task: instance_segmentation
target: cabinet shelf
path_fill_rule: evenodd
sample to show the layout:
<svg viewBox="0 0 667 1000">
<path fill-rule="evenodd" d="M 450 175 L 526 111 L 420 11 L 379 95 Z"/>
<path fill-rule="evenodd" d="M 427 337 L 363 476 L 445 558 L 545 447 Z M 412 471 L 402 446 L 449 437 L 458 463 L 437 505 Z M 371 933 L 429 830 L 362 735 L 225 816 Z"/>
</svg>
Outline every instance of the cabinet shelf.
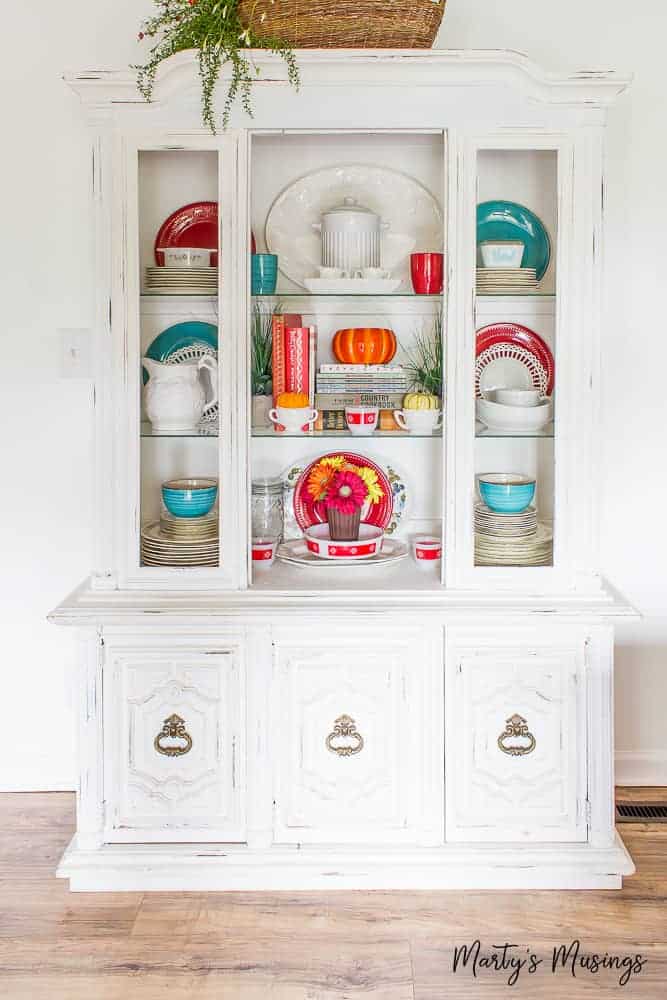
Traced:
<svg viewBox="0 0 667 1000">
<path fill-rule="evenodd" d="M 291 438 L 309 439 L 324 438 L 353 438 L 349 430 L 325 430 L 303 433 L 277 432 L 272 428 L 252 428 L 252 437 L 259 438 L 265 438 L 269 437 L 278 439 Z M 441 438 L 443 434 L 439 431 L 433 434 L 412 434 L 406 431 L 376 431 L 371 435 L 359 436 L 360 441 L 366 441 L 379 438 L 405 439 L 424 438 Z"/>
<path fill-rule="evenodd" d="M 506 298 L 529 299 L 555 299 L 555 292 L 543 292 L 539 291 L 527 292 L 505 291 L 503 292 L 492 292 L 490 293 L 476 292 L 476 298 Z"/>
<path fill-rule="evenodd" d="M 414 299 L 439 302 L 443 298 L 442 294 L 432 295 L 417 294 L 413 292 L 369 293 L 347 292 L 312 293 L 304 290 L 303 292 L 278 292 L 271 294 L 253 295 L 252 299 L 259 300 L 308 299 L 330 298 L 373 299 Z"/>
<path fill-rule="evenodd" d="M 218 437 L 218 427 L 216 423 L 207 424 L 203 424 L 194 429 L 185 431 L 158 431 L 153 428 L 150 422 L 144 421 L 141 425 L 141 438 L 214 438 Z"/>
<path fill-rule="evenodd" d="M 475 437 L 479 439 L 490 438 L 500 438 L 519 439 L 523 438 L 532 439 L 554 439 L 554 424 L 552 422 L 542 429 L 537 431 L 516 431 L 518 430 L 506 431 L 488 428 L 479 422 L 476 425 Z"/>
</svg>

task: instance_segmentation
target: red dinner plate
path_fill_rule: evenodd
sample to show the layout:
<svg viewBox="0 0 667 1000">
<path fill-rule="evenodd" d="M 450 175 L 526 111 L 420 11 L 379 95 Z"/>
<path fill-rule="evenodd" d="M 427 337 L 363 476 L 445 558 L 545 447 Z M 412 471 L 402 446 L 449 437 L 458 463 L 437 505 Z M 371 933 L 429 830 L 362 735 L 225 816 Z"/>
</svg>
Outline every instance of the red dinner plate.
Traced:
<svg viewBox="0 0 667 1000">
<path fill-rule="evenodd" d="M 476 339 L 475 390 L 477 398 L 481 397 L 480 378 L 483 370 L 487 364 L 504 357 L 516 360 L 524 364 L 530 375 L 533 385 L 546 395 L 551 395 L 554 387 L 555 373 L 555 365 L 553 355 L 549 347 L 539 335 L 527 327 L 513 323 L 495 323 L 477 330 Z"/>
<path fill-rule="evenodd" d="M 378 503 L 367 505 L 369 510 L 362 510 L 362 521 L 385 529 L 390 522 L 393 509 L 393 499 L 391 485 L 385 472 L 375 463 L 366 457 L 346 452 L 332 452 L 311 462 L 300 476 L 295 487 L 293 500 L 295 516 L 300 528 L 304 531 L 313 524 L 327 522 L 326 510 L 323 503 L 313 500 L 307 492 L 306 485 L 311 469 L 324 457 L 342 455 L 349 464 L 358 467 L 368 467 L 377 473 L 379 483 L 383 490 L 383 497 Z"/>
<path fill-rule="evenodd" d="M 200 201 L 183 206 L 170 215 L 161 226 L 155 239 L 154 252 L 157 266 L 164 266 L 164 256 L 161 249 L 175 247 L 190 247 L 208 249 L 216 251 L 211 256 L 211 266 L 218 266 L 218 203 L 214 201 Z M 251 253 L 256 252 L 255 235 L 251 233 Z"/>
</svg>

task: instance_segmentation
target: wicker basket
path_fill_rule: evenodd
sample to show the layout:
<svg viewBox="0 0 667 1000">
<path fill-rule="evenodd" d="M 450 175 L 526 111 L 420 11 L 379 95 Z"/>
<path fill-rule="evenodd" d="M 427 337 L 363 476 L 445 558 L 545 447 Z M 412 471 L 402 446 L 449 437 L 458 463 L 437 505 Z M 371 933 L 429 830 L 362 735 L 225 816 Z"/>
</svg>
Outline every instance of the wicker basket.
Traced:
<svg viewBox="0 0 667 1000">
<path fill-rule="evenodd" d="M 244 25 L 252 21 L 252 27 L 258 34 L 279 39 L 293 48 L 430 48 L 437 34 L 444 12 L 446 0 L 241 0 L 239 9 Z"/>
</svg>

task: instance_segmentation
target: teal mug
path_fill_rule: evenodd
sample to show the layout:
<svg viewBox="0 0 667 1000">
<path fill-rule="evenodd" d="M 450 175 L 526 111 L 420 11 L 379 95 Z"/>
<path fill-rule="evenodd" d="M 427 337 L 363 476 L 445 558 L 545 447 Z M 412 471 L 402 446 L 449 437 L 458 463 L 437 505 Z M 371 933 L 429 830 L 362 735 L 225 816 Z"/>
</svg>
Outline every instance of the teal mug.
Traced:
<svg viewBox="0 0 667 1000">
<path fill-rule="evenodd" d="M 267 253 L 253 253 L 251 257 L 251 290 L 253 295 L 271 295 L 275 293 L 277 281 L 278 263 L 278 255 Z"/>
</svg>

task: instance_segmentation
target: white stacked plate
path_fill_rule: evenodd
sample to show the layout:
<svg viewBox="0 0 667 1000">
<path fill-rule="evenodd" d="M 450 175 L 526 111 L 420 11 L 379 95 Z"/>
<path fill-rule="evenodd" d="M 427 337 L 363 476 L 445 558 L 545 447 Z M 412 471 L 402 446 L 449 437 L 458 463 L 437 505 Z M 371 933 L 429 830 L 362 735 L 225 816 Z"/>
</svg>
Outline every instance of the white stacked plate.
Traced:
<svg viewBox="0 0 667 1000">
<path fill-rule="evenodd" d="M 536 289 L 538 283 L 535 268 L 477 268 L 477 292 L 492 294 L 496 292 L 505 293 L 514 291 L 522 293 Z"/>
<path fill-rule="evenodd" d="M 164 510 L 160 517 L 160 534 L 164 537 L 177 540 L 198 541 L 218 539 L 218 515 L 216 510 L 202 517 L 189 518 L 173 516 Z"/>
<path fill-rule="evenodd" d="M 537 530 L 530 535 L 523 537 L 497 537 L 477 534 L 475 538 L 475 564 L 479 566 L 539 566 L 552 564 L 553 555 L 553 537 L 551 527 L 543 523 L 538 523 Z"/>
<path fill-rule="evenodd" d="M 491 511 L 487 506 L 480 501 L 475 504 L 475 527 L 476 533 L 492 538 L 519 537 L 524 537 L 535 534 L 538 525 L 536 508 L 532 505 L 520 513 L 499 513 Z"/>
<path fill-rule="evenodd" d="M 149 566 L 170 566 L 174 567 L 201 566 L 217 566 L 219 562 L 219 538 L 193 540 L 185 538 L 169 538 L 162 533 L 159 522 L 152 522 L 143 528 L 141 534 L 141 556 L 143 564 Z"/>
<path fill-rule="evenodd" d="M 162 294 L 202 294 L 213 295 L 217 294 L 218 280 L 218 268 L 211 267 L 205 268 L 172 268 L 152 266 L 146 268 L 145 279 L 145 290 L 151 292 L 158 292 Z"/>
</svg>

